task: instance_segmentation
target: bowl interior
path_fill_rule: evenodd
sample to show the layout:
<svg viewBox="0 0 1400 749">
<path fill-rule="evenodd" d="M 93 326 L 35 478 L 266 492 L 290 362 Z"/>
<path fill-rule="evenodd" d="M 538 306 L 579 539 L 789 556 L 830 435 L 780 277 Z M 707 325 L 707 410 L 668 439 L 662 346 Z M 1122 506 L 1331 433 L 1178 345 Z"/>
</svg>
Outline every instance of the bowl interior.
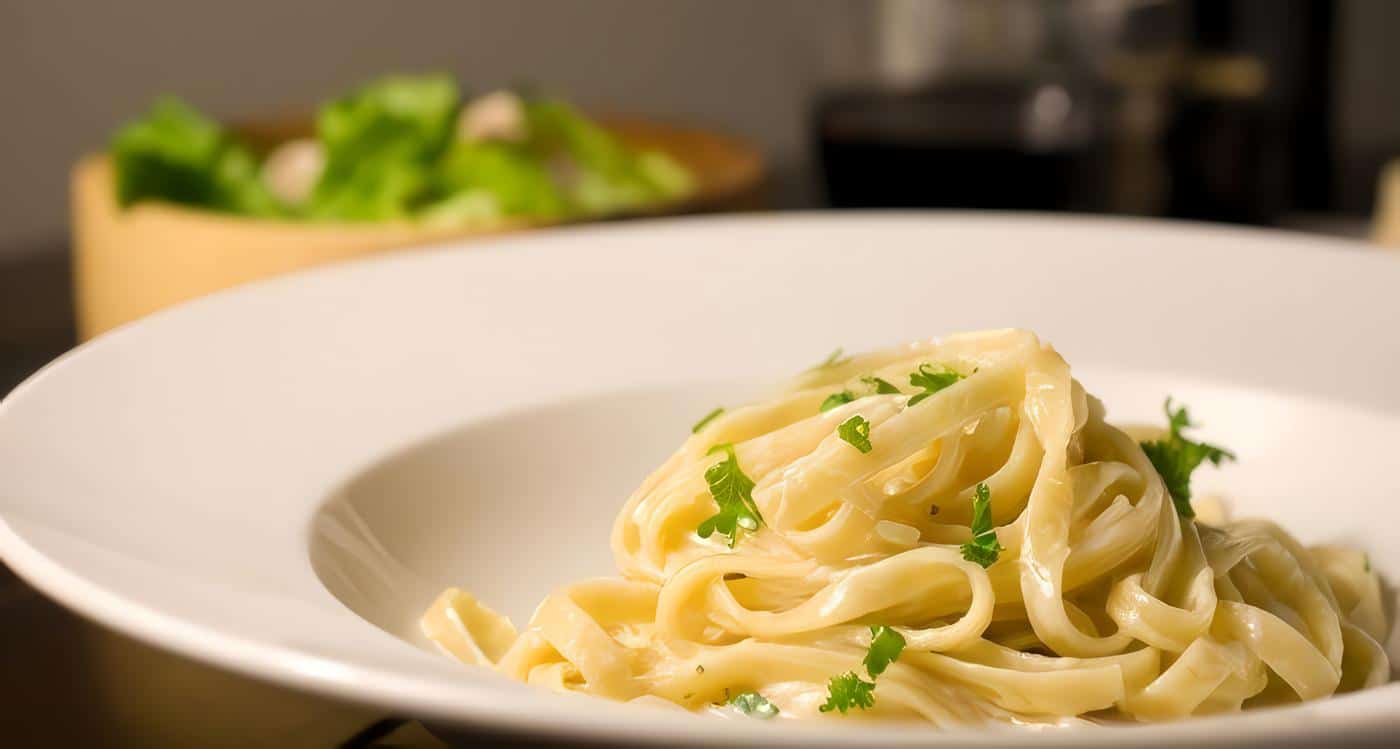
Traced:
<svg viewBox="0 0 1400 749">
<path fill-rule="evenodd" d="M 356 614 L 397 637 L 426 646 L 416 623 L 428 604 L 446 587 L 464 587 L 522 625 L 548 590 L 573 580 L 615 574 L 608 536 L 617 509 L 630 493 L 684 439 L 696 413 L 705 413 L 713 403 L 729 401 L 737 388 L 711 387 L 620 392 L 521 409 L 475 422 L 397 450 L 349 480 L 322 505 L 311 526 L 308 553 L 313 568 L 326 588 Z"/>
</svg>

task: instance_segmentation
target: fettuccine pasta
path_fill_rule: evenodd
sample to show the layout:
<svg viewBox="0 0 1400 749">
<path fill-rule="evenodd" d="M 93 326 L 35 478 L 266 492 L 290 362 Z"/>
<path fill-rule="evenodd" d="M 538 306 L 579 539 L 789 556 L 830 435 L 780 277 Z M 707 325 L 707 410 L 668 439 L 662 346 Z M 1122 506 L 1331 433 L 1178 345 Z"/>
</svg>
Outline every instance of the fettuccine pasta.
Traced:
<svg viewBox="0 0 1400 749">
<path fill-rule="evenodd" d="M 1103 404 L 1085 392 L 1057 352 L 1026 331 L 971 333 L 832 361 L 800 376 L 773 399 L 712 415 L 627 501 L 613 525 L 612 544 L 620 576 L 571 584 L 545 598 L 523 632 L 464 591 L 446 590 L 423 617 L 424 632 L 453 657 L 547 689 L 731 715 L 812 719 L 914 719 L 945 726 L 990 722 L 1060 725 L 1121 719 L 1155 721 L 1233 711 L 1259 704 L 1313 700 L 1387 681 L 1386 620 L 1378 581 L 1362 553 L 1335 547 L 1306 548 L 1272 523 L 1256 520 L 1206 522 L 1193 516 L 1176 475 L 1157 462 L 1194 450 L 1215 463 L 1228 452 L 1181 441 L 1155 452 L 1106 422 Z"/>
</svg>

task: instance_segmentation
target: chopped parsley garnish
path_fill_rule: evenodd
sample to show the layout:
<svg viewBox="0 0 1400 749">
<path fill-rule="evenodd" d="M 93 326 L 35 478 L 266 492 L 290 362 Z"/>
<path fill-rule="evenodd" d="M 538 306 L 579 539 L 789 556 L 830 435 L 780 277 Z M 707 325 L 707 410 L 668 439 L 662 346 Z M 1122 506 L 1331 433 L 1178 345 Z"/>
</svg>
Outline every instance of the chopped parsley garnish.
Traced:
<svg viewBox="0 0 1400 749">
<path fill-rule="evenodd" d="M 838 347 L 828 355 L 824 361 L 810 368 L 808 371 L 815 371 L 835 367 L 850 361 L 849 357 L 843 358 L 844 352 L 844 348 Z"/>
<path fill-rule="evenodd" d="M 926 362 L 919 366 L 917 371 L 910 374 L 909 379 L 911 385 L 922 389 L 925 391 L 912 397 L 908 402 L 909 407 L 915 405 L 924 399 L 961 380 L 963 376 L 957 372 L 942 366 L 935 368 Z"/>
<path fill-rule="evenodd" d="M 733 696 L 728 702 L 747 715 L 757 718 L 764 719 L 772 718 L 779 713 L 779 709 L 767 699 L 757 692 L 749 691 Z"/>
<path fill-rule="evenodd" d="M 751 494 L 755 484 L 740 468 L 733 444 L 723 443 L 711 447 L 707 454 L 725 453 L 725 459 L 709 467 L 704 474 L 710 492 L 720 511 L 699 524 L 697 534 L 702 538 L 707 538 L 717 531 L 728 538 L 728 547 L 733 548 L 737 542 L 740 528 L 753 532 L 764 522 Z"/>
<path fill-rule="evenodd" d="M 1225 460 L 1236 460 L 1233 453 L 1220 447 L 1188 439 L 1182 434 L 1185 429 L 1197 426 L 1191 421 L 1186 406 L 1175 409 L 1169 396 L 1163 406 L 1169 421 L 1170 434 L 1167 438 L 1141 443 L 1141 447 L 1161 477 L 1180 516 L 1189 519 L 1194 518 L 1195 513 L 1190 503 L 1191 496 L 1190 483 L 1191 474 L 1204 462 L 1208 461 L 1217 467 Z"/>
<path fill-rule="evenodd" d="M 721 415 L 726 410 L 722 407 L 717 407 L 706 415 L 692 427 L 692 433 L 694 434 L 699 432 L 713 420 Z"/>
<path fill-rule="evenodd" d="M 869 438 L 871 425 L 865 418 L 858 414 L 849 418 L 838 426 L 837 432 L 840 439 L 850 444 L 862 453 L 869 453 L 874 448 Z"/>
<path fill-rule="evenodd" d="M 831 677 L 828 687 L 828 697 L 826 702 L 818 708 L 823 713 L 835 710 L 844 714 L 854 708 L 867 709 L 874 705 L 874 683 L 862 680 L 855 672 L 851 671 L 841 675 Z"/>
<path fill-rule="evenodd" d="M 898 631 L 883 625 L 871 626 L 872 641 L 868 652 L 864 660 L 864 664 L 869 674 L 873 679 L 883 673 L 889 665 L 898 659 L 906 645 L 905 639 Z"/>
<path fill-rule="evenodd" d="M 821 403 L 819 410 L 823 412 L 833 409 L 862 397 L 857 395 L 848 389 L 844 389 L 829 396 Z M 872 376 L 865 376 L 860 378 L 862 382 L 871 388 L 870 395 L 891 394 L 900 394 L 900 390 L 886 380 Z"/>
<path fill-rule="evenodd" d="M 964 559 L 978 564 L 985 568 L 989 567 L 996 562 L 1000 551 L 1005 550 L 999 543 L 991 518 L 990 505 L 990 491 L 984 482 L 976 486 L 973 504 L 973 515 L 971 526 L 973 537 L 972 541 L 962 544 L 960 548 Z"/>
<path fill-rule="evenodd" d="M 882 378 L 871 376 L 866 376 L 861 378 L 862 382 L 872 387 L 875 394 L 899 394 L 901 391 L 895 386 Z"/>
<path fill-rule="evenodd" d="M 829 396 L 820 404 L 819 411 L 825 412 L 856 400 L 856 396 L 848 390 L 843 390 Z"/>
</svg>

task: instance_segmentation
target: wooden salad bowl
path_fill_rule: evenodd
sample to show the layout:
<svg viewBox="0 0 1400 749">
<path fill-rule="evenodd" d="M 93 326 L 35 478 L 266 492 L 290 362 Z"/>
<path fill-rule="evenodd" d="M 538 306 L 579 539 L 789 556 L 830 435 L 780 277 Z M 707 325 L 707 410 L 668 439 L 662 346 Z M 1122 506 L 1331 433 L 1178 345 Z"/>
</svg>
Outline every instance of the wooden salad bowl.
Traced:
<svg viewBox="0 0 1400 749">
<path fill-rule="evenodd" d="M 111 160 L 104 154 L 85 157 L 73 169 L 71 210 L 76 319 L 80 340 L 86 340 L 112 328 L 177 303 L 240 284 L 330 262 L 441 241 L 542 228 L 562 221 L 508 220 L 485 225 L 431 226 L 409 221 L 365 223 L 309 222 L 244 217 L 160 202 L 139 203 L 123 210 L 116 203 Z M 761 208 L 765 163 L 757 148 L 740 139 L 712 131 L 634 118 L 602 117 L 599 121 L 633 147 L 661 150 L 688 168 L 696 179 L 696 191 L 684 199 L 650 206 L 644 211 L 601 217 L 605 219 Z M 308 132 L 305 121 L 257 123 L 234 129 L 257 150 Z"/>
</svg>

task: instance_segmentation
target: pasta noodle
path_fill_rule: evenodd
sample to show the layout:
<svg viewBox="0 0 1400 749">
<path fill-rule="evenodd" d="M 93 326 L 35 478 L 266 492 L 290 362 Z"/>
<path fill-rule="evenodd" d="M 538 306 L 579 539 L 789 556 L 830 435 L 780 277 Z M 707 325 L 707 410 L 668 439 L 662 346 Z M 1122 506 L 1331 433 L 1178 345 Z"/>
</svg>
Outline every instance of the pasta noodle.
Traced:
<svg viewBox="0 0 1400 749">
<path fill-rule="evenodd" d="M 1254 520 L 1205 522 L 1184 516 L 1140 443 L 1106 422 L 1104 407 L 1074 380 L 1064 359 L 1028 331 L 968 333 L 852 357 L 803 373 L 771 400 L 728 411 L 707 422 L 632 494 L 615 521 L 611 542 L 621 577 L 581 581 L 550 594 L 522 633 L 463 590 L 448 590 L 427 610 L 423 630 L 451 656 L 550 689 L 736 716 L 732 696 L 755 691 L 784 718 L 903 718 L 945 726 L 989 722 L 1057 725 L 1125 719 L 1152 721 L 1239 710 L 1256 704 L 1309 700 L 1384 683 L 1390 667 L 1380 644 L 1389 631 L 1378 581 L 1362 553 L 1336 547 L 1305 548 L 1272 523 Z M 716 512 L 718 494 L 710 472 L 729 459 L 743 471 L 758 522 L 702 537 L 696 531 Z M 843 674 L 874 684 L 872 705 L 831 710 L 834 678 Z M 905 646 L 881 674 L 868 665 L 877 626 L 892 629 Z M 895 391 L 913 373 L 955 373 L 926 395 Z M 857 416 L 867 424 L 867 444 L 844 430 Z M 978 530 L 978 496 L 985 496 L 990 529 Z"/>
</svg>

